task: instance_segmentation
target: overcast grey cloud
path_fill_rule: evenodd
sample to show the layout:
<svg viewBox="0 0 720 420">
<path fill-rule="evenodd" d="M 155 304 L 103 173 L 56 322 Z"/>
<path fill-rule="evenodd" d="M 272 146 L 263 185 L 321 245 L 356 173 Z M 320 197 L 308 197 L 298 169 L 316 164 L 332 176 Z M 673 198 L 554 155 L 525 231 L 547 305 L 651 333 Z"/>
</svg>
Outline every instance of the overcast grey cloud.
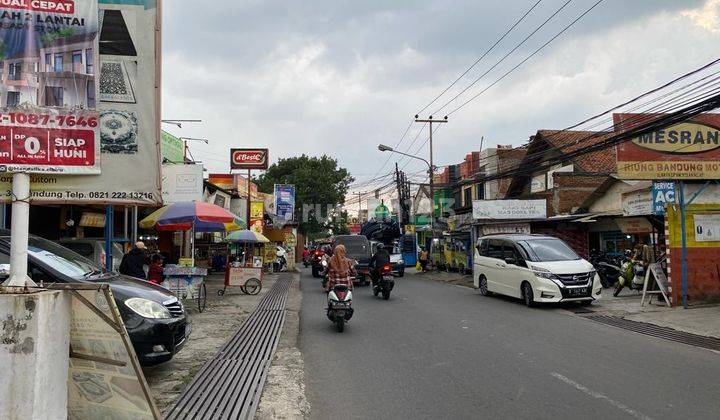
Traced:
<svg viewBox="0 0 720 420">
<path fill-rule="evenodd" d="M 432 99 L 489 47 L 535 0 L 439 1 L 213 1 L 174 0 L 165 2 L 163 64 L 163 118 L 200 118 L 204 124 L 167 129 L 177 135 L 210 138 L 211 145 L 191 144 L 193 153 L 212 172 L 227 172 L 229 147 L 269 146 L 273 160 L 302 153 L 334 155 L 360 179 L 372 177 L 386 157 L 376 150 L 377 143 L 395 144 L 415 112 Z M 539 128 L 562 128 L 718 57 L 720 0 L 606 0 L 579 23 L 518 70 L 454 116 L 436 137 L 436 162 L 444 163 L 458 162 L 467 151 L 478 149 L 481 135 L 487 144 L 521 144 Z M 468 92 L 467 98 L 504 73 L 596 1 L 574 0 L 528 43 Z M 462 87 L 494 63 L 565 1 L 546 0 L 501 44 L 457 85 Z M 423 165 L 410 164 L 408 170 L 419 171 Z M 422 136 L 411 152 L 423 141 Z"/>
</svg>

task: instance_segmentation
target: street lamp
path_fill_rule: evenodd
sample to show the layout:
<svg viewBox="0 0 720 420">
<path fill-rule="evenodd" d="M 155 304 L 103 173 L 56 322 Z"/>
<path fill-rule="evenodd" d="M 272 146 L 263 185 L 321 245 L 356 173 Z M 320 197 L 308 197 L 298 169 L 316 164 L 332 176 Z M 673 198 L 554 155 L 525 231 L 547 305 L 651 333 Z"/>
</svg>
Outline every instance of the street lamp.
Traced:
<svg viewBox="0 0 720 420">
<path fill-rule="evenodd" d="M 383 152 L 387 151 L 395 153 L 419 160 L 423 161 L 428 165 L 429 181 L 430 192 L 431 208 L 431 225 L 434 229 L 435 210 L 434 197 L 434 182 L 433 178 L 434 174 L 434 169 L 431 163 L 427 160 L 421 157 L 414 155 L 409 154 L 395 150 L 394 148 L 383 144 L 378 144 L 378 150 Z"/>
<path fill-rule="evenodd" d="M 202 142 L 206 144 L 209 144 L 209 140 L 202 138 L 181 137 L 177 138 L 183 141 L 184 149 L 184 159 L 186 159 L 189 152 L 189 147 L 188 149 L 187 141 L 198 141 Z M 194 161 L 194 156 L 193 159 Z"/>
</svg>

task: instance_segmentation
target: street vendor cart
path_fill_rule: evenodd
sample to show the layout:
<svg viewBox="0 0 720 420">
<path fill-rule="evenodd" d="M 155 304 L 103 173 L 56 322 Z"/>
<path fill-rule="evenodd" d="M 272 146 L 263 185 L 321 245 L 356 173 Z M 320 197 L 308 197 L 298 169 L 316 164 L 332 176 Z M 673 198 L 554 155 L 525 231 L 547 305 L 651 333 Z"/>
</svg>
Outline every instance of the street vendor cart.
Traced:
<svg viewBox="0 0 720 420">
<path fill-rule="evenodd" d="M 162 207 L 151 214 L 139 223 L 141 228 L 154 228 L 160 231 L 191 231 L 190 239 L 191 251 L 189 258 L 181 258 L 181 265 L 169 265 L 164 269 L 162 286 L 175 293 L 178 298 L 184 300 L 196 300 L 198 309 L 201 313 L 205 309 L 207 293 L 206 294 L 205 278 L 207 274 L 207 269 L 194 266 L 194 258 L 195 232 L 223 232 L 241 229 L 244 222 L 236 216 L 223 208 L 209 203 L 194 202 L 178 202 Z"/>
<path fill-rule="evenodd" d="M 226 242 L 242 245 L 242 256 L 236 254 L 234 258 L 230 258 L 226 271 L 224 287 L 218 291 L 218 295 L 223 297 L 228 287 L 237 287 L 244 293 L 251 295 L 259 294 L 262 288 L 263 272 L 263 256 L 261 252 L 257 257 L 253 251 L 258 245 L 261 250 L 262 245 L 269 242 L 267 238 L 261 234 L 248 230 L 238 230 L 230 233 L 225 239 Z M 238 254 L 241 247 L 237 246 Z"/>
</svg>

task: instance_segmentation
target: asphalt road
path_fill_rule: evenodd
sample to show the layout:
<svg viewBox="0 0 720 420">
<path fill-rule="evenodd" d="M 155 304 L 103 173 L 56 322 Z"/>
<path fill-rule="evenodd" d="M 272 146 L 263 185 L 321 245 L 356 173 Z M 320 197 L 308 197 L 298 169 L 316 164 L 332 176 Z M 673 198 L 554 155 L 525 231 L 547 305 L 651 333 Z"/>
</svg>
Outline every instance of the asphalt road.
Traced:
<svg viewBox="0 0 720 420">
<path fill-rule="evenodd" d="M 374 298 L 368 288 L 357 288 L 354 297 L 355 314 L 344 333 L 337 333 L 324 315 L 325 297 L 317 280 L 304 272 L 301 279 L 302 299 L 300 345 L 305 365 L 306 392 L 311 405 L 311 419 L 528 418 L 668 419 L 685 418 L 720 418 L 720 354 L 599 324 L 557 309 L 529 309 L 510 299 L 483 297 L 473 290 L 413 276 L 398 279 L 390 302 Z"/>
</svg>

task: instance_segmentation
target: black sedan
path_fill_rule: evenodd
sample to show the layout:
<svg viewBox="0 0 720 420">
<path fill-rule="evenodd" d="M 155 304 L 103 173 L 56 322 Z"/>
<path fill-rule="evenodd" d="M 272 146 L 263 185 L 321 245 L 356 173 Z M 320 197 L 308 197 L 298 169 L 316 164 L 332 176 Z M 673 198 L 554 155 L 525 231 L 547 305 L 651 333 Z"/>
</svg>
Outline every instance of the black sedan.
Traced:
<svg viewBox="0 0 720 420">
<path fill-rule="evenodd" d="M 104 273 L 91 261 L 70 250 L 50 241 L 30 235 L 28 247 L 28 275 L 37 283 L 84 283 L 101 282 L 109 284 L 115 300 L 139 360 L 143 365 L 152 365 L 168 361 L 182 348 L 190 331 L 185 310 L 181 302 L 170 291 L 146 281 L 114 273 Z M 10 231 L 0 229 L 0 264 L 9 264 L 10 242 Z"/>
</svg>

